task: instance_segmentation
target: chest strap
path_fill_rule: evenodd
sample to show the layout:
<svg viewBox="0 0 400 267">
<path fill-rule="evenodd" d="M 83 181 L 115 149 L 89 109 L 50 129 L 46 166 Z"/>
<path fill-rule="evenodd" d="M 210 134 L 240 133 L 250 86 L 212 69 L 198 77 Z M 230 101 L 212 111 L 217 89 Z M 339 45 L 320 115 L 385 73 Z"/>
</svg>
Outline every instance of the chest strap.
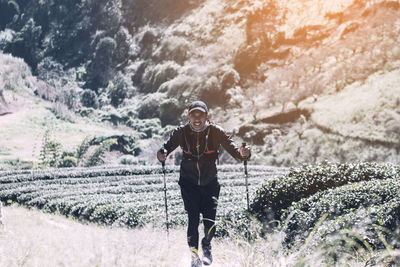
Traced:
<svg viewBox="0 0 400 267">
<path fill-rule="evenodd" d="M 208 127 L 205 139 L 205 146 L 204 150 L 201 154 L 197 155 L 192 155 L 194 154 L 190 152 L 190 145 L 188 141 L 186 136 L 186 132 L 184 128 L 184 135 L 185 145 L 187 149 L 188 150 L 183 149 L 183 152 L 187 155 L 189 155 L 198 158 L 202 157 L 205 154 L 211 154 L 217 152 L 214 150 L 208 150 L 208 139 L 210 131 L 210 127 Z"/>
</svg>

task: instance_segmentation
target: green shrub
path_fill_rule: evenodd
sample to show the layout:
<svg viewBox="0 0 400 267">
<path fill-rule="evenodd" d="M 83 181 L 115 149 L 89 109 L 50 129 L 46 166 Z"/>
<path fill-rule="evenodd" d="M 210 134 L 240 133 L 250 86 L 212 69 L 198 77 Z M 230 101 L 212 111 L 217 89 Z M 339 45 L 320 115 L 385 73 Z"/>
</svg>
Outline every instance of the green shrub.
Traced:
<svg viewBox="0 0 400 267">
<path fill-rule="evenodd" d="M 131 81 L 127 80 L 124 75 L 120 72 L 118 72 L 111 82 L 110 81 L 106 90 L 110 99 L 110 102 L 112 106 L 117 107 L 122 104 L 124 100 L 132 94 L 133 90 L 133 86 L 131 85 Z"/>
<path fill-rule="evenodd" d="M 143 75 L 142 82 L 144 87 L 141 87 L 141 91 L 145 93 L 152 93 L 157 92 L 160 86 L 164 83 L 176 77 L 178 74 L 180 67 L 179 65 L 172 61 L 168 61 L 161 64 L 156 65 L 147 67 Z"/>
<path fill-rule="evenodd" d="M 221 87 L 217 77 L 213 76 L 212 77 L 204 82 L 202 82 L 198 84 L 195 90 L 199 96 L 199 99 L 203 100 L 205 102 L 210 106 L 224 106 L 229 100 Z"/>
<path fill-rule="evenodd" d="M 87 90 L 84 90 L 81 96 L 81 102 L 84 107 L 89 107 L 96 109 L 100 106 L 99 105 L 97 94 L 93 91 L 89 89 L 85 89 Z"/>
<path fill-rule="evenodd" d="M 95 145 L 104 146 L 108 149 L 105 150 L 115 151 L 119 151 L 125 154 L 137 155 L 141 152 L 141 148 L 139 146 L 137 137 L 132 135 L 114 135 L 112 136 L 102 136 L 95 138 L 94 138 L 90 141 L 90 145 Z M 106 145 L 109 144 L 109 146 Z"/>
<path fill-rule="evenodd" d="M 103 142 L 102 143 L 99 147 L 96 148 L 92 155 L 90 155 L 86 163 L 86 167 L 88 167 L 100 165 L 104 162 L 102 158 L 102 157 L 106 151 L 109 151 L 111 146 L 116 143 L 116 140 L 110 139 L 112 140 L 107 140 Z"/>
<path fill-rule="evenodd" d="M 125 155 L 120 158 L 120 164 L 125 165 L 145 165 L 146 163 L 145 161 L 141 160 L 136 157 L 132 155 Z"/>
<path fill-rule="evenodd" d="M 251 205 L 251 209 L 253 214 L 263 221 L 267 221 L 275 219 L 280 219 L 283 210 L 288 208 L 291 204 L 307 197 L 311 196 L 317 192 L 351 183 L 362 181 L 366 181 L 374 179 L 388 179 L 400 176 L 400 167 L 389 164 L 363 163 L 357 164 L 329 164 L 305 165 L 300 168 L 295 169 L 291 169 L 288 175 L 264 182 L 261 188 L 258 189 L 255 198 Z"/>
<path fill-rule="evenodd" d="M 43 54 L 39 51 L 41 50 L 40 43 L 40 39 L 42 35 L 43 31 L 42 26 L 37 23 L 32 17 L 25 16 L 23 26 L 16 33 L 13 38 L 12 42 L 8 43 L 4 50 L 5 52 L 10 53 L 17 57 L 23 58 L 28 65 L 32 66 L 36 66 L 40 61 Z M 19 16 L 20 18 L 24 16 Z"/>
<path fill-rule="evenodd" d="M 117 125 L 122 123 L 123 121 L 122 115 L 120 114 L 119 110 L 112 108 L 108 108 L 108 107 L 101 110 L 103 111 L 100 117 L 101 121 L 107 121 L 111 123 L 116 126 Z"/>
<path fill-rule="evenodd" d="M 199 96 L 195 95 L 194 89 L 200 84 L 199 80 L 193 77 L 191 77 L 187 75 L 180 75 L 167 82 L 163 83 L 160 87 L 158 91 L 159 92 L 167 93 L 168 98 L 177 98 L 179 102 L 181 100 L 180 99 L 184 98 L 185 100 L 190 102 L 198 97 Z"/>
<path fill-rule="evenodd" d="M 51 85 L 51 86 L 55 87 L 59 84 L 60 77 L 64 76 L 64 70 L 62 65 L 54 60 L 53 58 L 47 57 L 46 56 L 37 66 L 37 72 L 38 78 L 45 81 Z"/>
<path fill-rule="evenodd" d="M 151 138 L 155 136 L 155 135 L 159 135 L 162 130 L 160 120 L 161 119 L 155 118 L 151 119 L 130 119 L 126 124 L 130 127 L 134 129 L 141 134 L 141 138 Z"/>
<path fill-rule="evenodd" d="M 97 91 L 99 88 L 103 88 L 107 87 L 109 81 L 114 77 L 115 73 L 115 63 L 113 59 L 114 57 L 114 53 L 117 47 L 116 41 L 110 37 L 104 37 L 99 40 L 96 46 L 95 51 L 94 58 L 88 67 L 88 81 L 87 86 L 92 89 Z"/>
<path fill-rule="evenodd" d="M 363 181 L 345 185 L 337 188 L 333 188 L 326 191 L 321 191 L 307 198 L 302 199 L 286 210 L 283 215 L 283 219 L 287 220 L 283 228 L 287 235 L 286 241 L 291 242 L 296 236 L 301 237 L 307 237 L 320 218 L 325 214 L 327 215 L 327 220 L 333 219 L 344 214 L 361 207 L 366 207 L 378 205 L 388 202 L 400 194 L 400 182 L 399 177 L 391 179 Z"/>
<path fill-rule="evenodd" d="M 56 167 L 58 167 L 61 155 L 61 144 L 53 139 L 52 140 L 51 134 L 51 130 L 47 129 L 44 134 L 41 147 L 39 159 L 41 168 Z"/>
<path fill-rule="evenodd" d="M 50 110 L 55 116 L 58 119 L 73 123 L 75 122 L 76 118 L 74 113 L 70 110 L 68 108 L 66 105 L 60 102 L 54 102 L 50 108 Z"/>
<path fill-rule="evenodd" d="M 85 117 L 89 117 L 94 114 L 95 114 L 95 109 L 91 108 L 83 107 L 79 109 L 78 112 L 80 116 Z"/>
<path fill-rule="evenodd" d="M 138 118 L 141 119 L 159 118 L 160 116 L 160 105 L 162 101 L 166 98 L 164 94 L 158 93 L 153 93 L 155 94 L 150 94 L 146 96 L 138 107 L 137 110 L 138 114 Z"/>
<path fill-rule="evenodd" d="M 132 69 L 133 74 L 131 77 L 132 84 L 139 87 L 144 87 L 142 80 L 147 67 L 148 67 L 149 63 L 146 61 L 136 61 L 136 62 L 132 64 L 130 68 Z"/>
<path fill-rule="evenodd" d="M 311 250 L 321 246 L 325 247 L 335 245 L 332 243 L 349 243 L 349 237 L 351 241 L 355 239 L 356 243 L 362 240 L 357 240 L 357 236 L 362 237 L 363 241 L 375 249 L 384 249 L 386 246 L 378 235 L 380 231 L 390 246 L 399 247 L 400 245 L 397 230 L 400 224 L 400 199 L 398 195 L 392 199 L 382 204 L 374 205 L 367 207 L 362 207 L 357 209 L 353 209 L 344 214 L 331 219 L 332 220 L 326 220 L 318 227 L 307 245 L 307 249 Z M 353 236 L 349 236 L 349 232 L 354 234 Z"/>
<path fill-rule="evenodd" d="M 64 168 L 67 167 L 77 167 L 78 165 L 78 159 L 76 157 L 72 156 L 64 156 L 66 157 L 62 157 L 58 165 L 58 167 Z"/>
<path fill-rule="evenodd" d="M 112 224 L 121 216 L 121 209 L 122 208 L 117 205 L 113 204 L 105 204 L 107 205 L 102 205 L 96 206 L 91 214 L 90 213 L 89 221 L 97 222 L 101 224 L 111 225 Z"/>
<path fill-rule="evenodd" d="M 170 37 L 164 38 L 159 48 L 155 53 L 155 57 L 160 61 L 165 61 L 169 60 L 174 61 L 182 66 L 186 60 L 190 57 L 191 51 L 191 45 L 185 38 L 176 36 L 172 36 Z"/>
<path fill-rule="evenodd" d="M 100 39 L 96 47 L 95 54 L 95 61 L 99 68 L 103 68 L 105 67 L 113 64 L 113 61 L 112 61 L 114 53 L 117 47 L 117 43 L 116 42 L 113 38 L 109 37 L 105 37 Z M 105 65 L 106 66 L 101 66 L 101 65 Z"/>
<path fill-rule="evenodd" d="M 180 116 L 183 110 L 183 109 L 180 104 L 176 99 L 171 99 L 171 98 L 165 100 L 161 102 L 160 107 L 160 114 L 161 126 L 164 127 L 169 124 L 170 125 L 178 125 L 180 122 Z"/>
<path fill-rule="evenodd" d="M 223 75 L 221 79 L 221 89 L 224 91 L 231 88 L 235 86 L 239 83 L 240 79 L 240 76 L 238 72 L 232 69 L 227 71 L 223 74 Z"/>
<path fill-rule="evenodd" d="M 90 146 L 90 142 L 92 138 L 91 138 L 88 136 L 86 136 L 78 146 L 76 150 L 77 160 L 78 158 L 78 164 L 81 159 L 82 159 L 84 155 L 88 150 Z"/>
<path fill-rule="evenodd" d="M 132 37 L 129 32 L 125 27 L 120 27 L 114 38 L 117 44 L 117 48 L 115 52 L 114 53 L 115 62 L 122 63 L 127 62 L 129 59 L 132 52 L 132 51 L 131 47 L 133 42 Z"/>
</svg>

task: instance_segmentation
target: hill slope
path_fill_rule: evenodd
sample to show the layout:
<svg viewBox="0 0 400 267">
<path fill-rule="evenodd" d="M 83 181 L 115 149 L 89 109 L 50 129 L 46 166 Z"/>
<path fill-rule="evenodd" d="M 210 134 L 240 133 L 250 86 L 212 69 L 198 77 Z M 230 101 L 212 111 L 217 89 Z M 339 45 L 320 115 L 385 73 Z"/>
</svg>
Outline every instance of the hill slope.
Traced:
<svg viewBox="0 0 400 267">
<path fill-rule="evenodd" d="M 345 89 L 347 98 L 355 98 L 361 90 L 373 92 L 368 77 L 378 72 L 382 75 L 370 79 L 388 79 L 382 86 L 395 93 L 397 82 L 388 74 L 399 69 L 400 3 L 391 0 L 369 1 L 347 0 L 329 2 L 317 0 L 301 1 L 249 1 L 245 0 L 225 1 L 207 0 L 185 1 L 126 1 L 122 0 L 80 1 L 39 2 L 18 0 L 10 2 L 1 0 L 2 12 L 8 12 L 1 21 L 0 50 L 24 58 L 38 78 L 44 81 L 53 90 L 38 90 L 37 94 L 51 101 L 61 102 L 75 112 L 94 120 L 108 120 L 115 125 L 125 125 L 139 132 L 149 155 L 153 155 L 156 148 L 151 146 L 150 138 L 157 139 L 158 145 L 171 128 L 185 121 L 185 106 L 194 99 L 202 99 L 211 106 L 213 118 L 239 138 L 252 144 L 256 152 L 254 159 L 256 163 L 287 165 L 325 160 L 341 161 L 361 159 L 383 161 L 398 161 L 398 149 L 389 148 L 398 139 L 398 112 L 384 95 L 378 102 L 382 107 L 380 111 L 365 108 L 347 110 L 350 120 L 333 128 L 322 121 L 330 121 L 331 107 L 321 108 L 326 104 L 340 101 L 345 95 L 336 95 Z M 374 126 L 366 118 L 384 113 L 385 122 Z M 325 141 L 315 146 L 309 142 L 313 138 Z M 223 156 L 221 161 L 230 162 L 227 156 Z M 325 100 L 324 95 L 330 95 L 331 101 Z M 368 132 L 359 135 L 360 129 Z M 354 146 L 360 147 L 355 153 Z"/>
</svg>

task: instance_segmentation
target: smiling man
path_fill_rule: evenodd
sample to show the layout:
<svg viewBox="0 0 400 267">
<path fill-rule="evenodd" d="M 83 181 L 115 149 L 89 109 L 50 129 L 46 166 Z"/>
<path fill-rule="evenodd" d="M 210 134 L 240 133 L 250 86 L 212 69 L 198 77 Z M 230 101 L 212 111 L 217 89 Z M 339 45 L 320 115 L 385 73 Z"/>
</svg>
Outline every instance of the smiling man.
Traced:
<svg viewBox="0 0 400 267">
<path fill-rule="evenodd" d="M 158 152 L 157 155 L 159 161 L 165 161 L 167 156 L 179 146 L 183 151 L 183 157 L 181 162 L 179 183 L 181 190 L 181 194 L 188 217 L 187 240 L 192 253 L 192 267 L 197 267 L 203 265 L 198 255 L 199 237 L 198 228 L 200 221 L 200 213 L 202 214 L 204 227 L 204 237 L 201 242 L 203 254 L 203 264 L 208 265 L 212 264 L 211 241 L 215 233 L 215 223 L 216 211 L 220 189 L 217 174 L 216 161 L 218 157 L 218 149 L 220 145 L 226 150 L 235 158 L 239 160 L 246 160 L 250 158 L 250 149 L 247 147 L 238 148 L 233 141 L 220 126 L 209 122 L 210 114 L 209 116 L 207 105 L 201 101 L 193 101 L 189 107 L 188 112 L 188 123 L 175 129 L 172 133 L 169 139 Z"/>
</svg>

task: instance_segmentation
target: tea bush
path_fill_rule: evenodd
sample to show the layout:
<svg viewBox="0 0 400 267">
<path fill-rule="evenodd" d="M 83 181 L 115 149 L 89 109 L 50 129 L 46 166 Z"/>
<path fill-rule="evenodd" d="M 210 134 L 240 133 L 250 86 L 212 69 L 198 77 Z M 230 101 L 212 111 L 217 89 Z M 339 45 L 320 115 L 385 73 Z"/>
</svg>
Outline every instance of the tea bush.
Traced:
<svg viewBox="0 0 400 267">
<path fill-rule="evenodd" d="M 331 220 L 357 209 L 380 205 L 387 203 L 398 197 L 400 190 L 400 182 L 399 177 L 385 180 L 372 180 L 349 184 L 336 188 L 330 189 L 326 191 L 321 191 L 307 198 L 305 198 L 295 203 L 284 212 L 283 216 L 283 220 L 287 220 L 283 228 L 287 235 L 287 241 L 290 242 L 297 236 L 303 237 L 308 235 L 321 217 L 325 214 L 327 220 Z M 379 223 L 377 218 L 376 223 L 382 224 L 384 222 Z M 389 223 L 387 226 L 394 226 Z M 385 220 L 390 218 L 380 218 Z"/>
<path fill-rule="evenodd" d="M 162 171 L 159 166 L 150 166 L 136 165 L 134 166 L 98 167 L 84 168 L 73 168 L 4 172 L 0 172 L 0 200 L 9 203 L 16 202 L 29 207 L 36 207 L 49 212 L 55 212 L 87 221 L 110 225 L 121 225 L 131 227 L 151 223 L 160 226 L 165 222 L 164 211 L 163 182 Z M 229 230 L 240 224 L 243 231 L 248 219 L 244 212 L 246 205 L 246 197 L 243 173 L 243 166 L 219 166 L 219 181 L 222 186 L 217 217 L 218 235 L 228 234 Z M 171 225 L 184 225 L 186 221 L 186 214 L 183 207 L 178 183 L 179 171 L 178 167 L 167 167 L 166 171 L 168 204 Z M 249 166 L 249 187 L 251 195 L 263 178 L 281 174 L 287 170 L 278 168 L 257 166 Z"/>
<path fill-rule="evenodd" d="M 400 173 L 400 167 L 392 164 L 363 163 L 353 164 L 332 164 L 325 163 L 316 165 L 305 165 L 299 168 L 294 168 L 285 176 L 266 181 L 257 191 L 256 196 L 251 206 L 252 213 L 258 218 L 265 221 L 267 220 L 280 219 L 283 210 L 288 208 L 293 203 L 313 195 L 318 192 L 337 187 L 351 183 L 378 179 L 381 180 L 399 177 Z"/>
</svg>

